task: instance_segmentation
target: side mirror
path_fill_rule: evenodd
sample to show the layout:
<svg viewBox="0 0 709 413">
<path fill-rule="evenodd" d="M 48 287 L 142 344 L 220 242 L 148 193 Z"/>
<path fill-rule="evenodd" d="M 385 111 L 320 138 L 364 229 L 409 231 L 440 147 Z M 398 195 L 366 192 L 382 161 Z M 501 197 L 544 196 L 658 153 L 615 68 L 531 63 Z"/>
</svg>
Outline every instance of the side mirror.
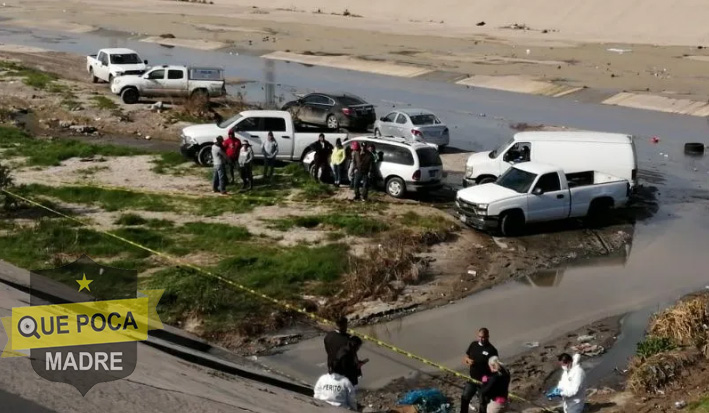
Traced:
<svg viewBox="0 0 709 413">
<path fill-rule="evenodd" d="M 147 65 L 148 64 L 148 60 L 144 60 L 143 63 Z"/>
<path fill-rule="evenodd" d="M 538 188 L 534 188 L 534 191 L 533 189 L 532 194 L 537 195 L 541 195 L 545 192 L 542 189 L 537 187 Z"/>
</svg>

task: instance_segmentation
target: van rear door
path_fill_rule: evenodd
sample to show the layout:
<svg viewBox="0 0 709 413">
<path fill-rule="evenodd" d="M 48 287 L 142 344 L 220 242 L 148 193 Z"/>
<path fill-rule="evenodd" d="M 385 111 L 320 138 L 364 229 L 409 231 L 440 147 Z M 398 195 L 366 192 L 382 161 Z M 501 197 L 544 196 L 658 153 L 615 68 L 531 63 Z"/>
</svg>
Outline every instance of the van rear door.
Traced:
<svg viewBox="0 0 709 413">
<path fill-rule="evenodd" d="M 432 147 L 425 147 L 416 149 L 416 152 L 418 159 L 420 175 L 419 182 L 426 182 L 439 181 L 442 179 L 443 169 L 442 161 L 438 151 Z"/>
</svg>

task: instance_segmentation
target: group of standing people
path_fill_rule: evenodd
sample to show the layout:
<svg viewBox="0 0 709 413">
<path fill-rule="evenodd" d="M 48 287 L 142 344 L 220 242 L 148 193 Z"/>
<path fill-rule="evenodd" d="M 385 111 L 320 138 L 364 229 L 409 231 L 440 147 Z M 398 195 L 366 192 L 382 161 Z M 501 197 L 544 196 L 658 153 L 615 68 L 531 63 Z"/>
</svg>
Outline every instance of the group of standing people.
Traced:
<svg viewBox="0 0 709 413">
<path fill-rule="evenodd" d="M 254 152 L 248 140 L 242 141 L 235 136 L 233 131 L 229 131 L 226 141 L 222 136 L 217 137 L 212 147 L 212 157 L 214 173 L 213 178 L 213 191 L 227 196 L 226 186 L 230 184 L 236 184 L 235 172 L 238 171 L 242 182 L 242 190 L 251 190 L 253 186 L 253 168 Z M 276 159 L 279 152 L 278 145 L 272 132 L 268 132 L 267 138 L 261 146 L 261 151 L 264 158 L 264 179 L 270 180 L 274 172 Z"/>
<path fill-rule="evenodd" d="M 347 151 L 339 137 L 334 146 L 326 140 L 324 134 L 320 134 L 318 140 L 305 149 L 314 153 L 313 177 L 324 182 L 329 171 L 333 176 L 333 184 L 337 187 L 344 183 L 346 177 L 350 187 L 354 192 L 354 201 L 367 201 L 370 185 L 376 178 L 376 170 L 375 166 L 378 161 L 378 157 L 374 145 L 370 143 L 365 144 L 355 141 L 350 144 L 349 166 L 347 166 Z"/>
<path fill-rule="evenodd" d="M 478 332 L 477 341 L 471 342 L 462 360 L 470 369 L 469 373 L 472 380 L 467 382 L 461 398 L 460 413 L 468 413 L 471 400 L 478 392 L 479 408 L 480 413 L 497 413 L 505 411 L 509 400 L 509 386 L 511 378 L 510 374 L 498 357 L 498 351 L 490 342 L 490 336 L 488 328 L 481 328 Z M 585 374 L 580 365 L 580 354 L 572 356 L 564 352 L 558 358 L 562 373 L 559 383 L 554 389 L 547 393 L 549 400 L 559 396 L 563 402 L 564 413 L 581 413 L 585 404 Z"/>
</svg>

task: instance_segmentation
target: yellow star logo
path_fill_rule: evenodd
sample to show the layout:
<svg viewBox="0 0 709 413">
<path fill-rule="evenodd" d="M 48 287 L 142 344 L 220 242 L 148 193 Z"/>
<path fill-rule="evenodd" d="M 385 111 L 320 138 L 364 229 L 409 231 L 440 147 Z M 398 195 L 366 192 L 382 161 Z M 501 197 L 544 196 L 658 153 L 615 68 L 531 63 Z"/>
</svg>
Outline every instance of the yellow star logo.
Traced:
<svg viewBox="0 0 709 413">
<path fill-rule="evenodd" d="M 85 274 L 83 274 L 83 279 L 81 280 L 75 280 L 79 285 L 80 286 L 78 291 L 80 292 L 84 289 L 85 289 L 90 292 L 91 291 L 89 287 L 89 284 L 94 281 L 92 280 L 87 280 Z"/>
</svg>

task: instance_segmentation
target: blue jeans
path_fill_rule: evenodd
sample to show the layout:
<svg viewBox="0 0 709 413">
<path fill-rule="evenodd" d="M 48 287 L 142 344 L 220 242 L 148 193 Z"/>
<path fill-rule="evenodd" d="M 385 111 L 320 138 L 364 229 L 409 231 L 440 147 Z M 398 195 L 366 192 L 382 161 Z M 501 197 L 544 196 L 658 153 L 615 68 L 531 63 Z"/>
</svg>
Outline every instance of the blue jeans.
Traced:
<svg viewBox="0 0 709 413">
<path fill-rule="evenodd" d="M 226 168 L 223 164 L 214 168 L 213 185 L 213 190 L 216 192 L 220 192 L 222 193 L 226 192 Z"/>
<path fill-rule="evenodd" d="M 341 181 L 341 173 L 342 165 L 335 164 L 331 164 L 332 172 L 333 170 L 334 184 L 339 185 Z"/>
<path fill-rule="evenodd" d="M 276 160 L 272 158 L 264 158 L 264 171 L 263 175 L 264 179 L 270 179 L 274 173 Z"/>
</svg>

